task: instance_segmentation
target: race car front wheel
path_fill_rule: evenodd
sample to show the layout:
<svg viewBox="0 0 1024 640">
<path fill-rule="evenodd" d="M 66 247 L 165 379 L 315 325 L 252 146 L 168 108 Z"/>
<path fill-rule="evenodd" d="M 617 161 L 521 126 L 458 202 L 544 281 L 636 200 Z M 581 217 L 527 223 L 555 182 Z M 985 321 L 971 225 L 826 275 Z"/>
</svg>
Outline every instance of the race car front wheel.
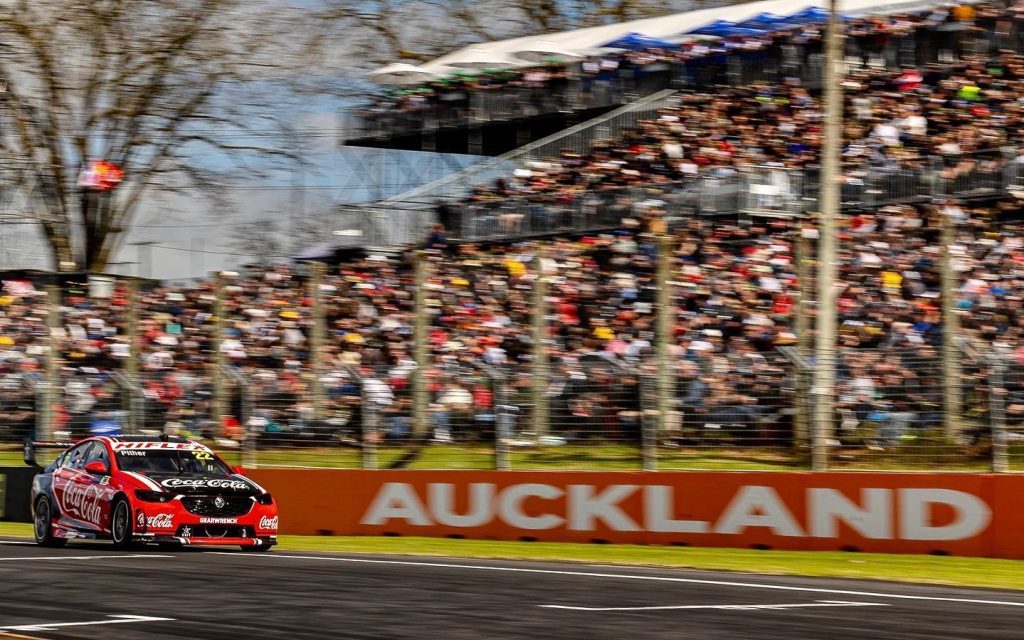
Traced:
<svg viewBox="0 0 1024 640">
<path fill-rule="evenodd" d="M 52 524 L 53 512 L 49 499 L 45 496 L 41 496 L 37 501 L 35 505 L 33 525 L 35 542 L 41 546 L 54 547 L 61 547 L 66 545 L 66 539 L 54 537 Z"/>
<path fill-rule="evenodd" d="M 121 549 L 125 549 L 131 546 L 132 538 L 132 527 L 131 510 L 127 501 L 120 497 L 114 504 L 111 514 L 111 523 L 110 527 L 111 535 L 115 547 Z"/>
</svg>

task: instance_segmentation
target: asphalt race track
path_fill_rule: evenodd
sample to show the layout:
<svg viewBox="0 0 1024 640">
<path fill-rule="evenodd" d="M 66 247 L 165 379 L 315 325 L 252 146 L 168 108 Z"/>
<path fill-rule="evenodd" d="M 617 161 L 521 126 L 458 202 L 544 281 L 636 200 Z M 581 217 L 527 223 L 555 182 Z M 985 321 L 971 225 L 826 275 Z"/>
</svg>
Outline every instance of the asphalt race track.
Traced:
<svg viewBox="0 0 1024 640">
<path fill-rule="evenodd" d="M 742 639 L 1024 639 L 1024 593 L 842 580 L 828 580 L 591 565 L 367 556 L 348 556 L 276 551 L 266 554 L 190 550 L 179 552 L 153 550 L 118 552 L 105 545 L 80 545 L 54 551 L 12 541 L 0 541 L 0 639 L 13 638 L 218 638 L 404 638 L 449 640 L 502 638 L 614 640 L 659 638 Z"/>
</svg>

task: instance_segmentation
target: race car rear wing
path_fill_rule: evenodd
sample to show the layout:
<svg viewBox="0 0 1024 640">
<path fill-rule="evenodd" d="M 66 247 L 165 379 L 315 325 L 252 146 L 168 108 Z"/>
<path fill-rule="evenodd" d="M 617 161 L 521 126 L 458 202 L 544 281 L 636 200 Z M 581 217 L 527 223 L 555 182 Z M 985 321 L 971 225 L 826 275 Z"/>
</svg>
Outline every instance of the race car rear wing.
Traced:
<svg viewBox="0 0 1024 640">
<path fill-rule="evenodd" d="M 35 458 L 37 449 L 44 448 L 52 448 L 65 449 L 70 447 L 77 443 L 71 442 L 49 441 L 33 441 L 27 438 L 24 442 L 23 455 L 24 462 L 29 466 L 40 467 Z"/>
</svg>

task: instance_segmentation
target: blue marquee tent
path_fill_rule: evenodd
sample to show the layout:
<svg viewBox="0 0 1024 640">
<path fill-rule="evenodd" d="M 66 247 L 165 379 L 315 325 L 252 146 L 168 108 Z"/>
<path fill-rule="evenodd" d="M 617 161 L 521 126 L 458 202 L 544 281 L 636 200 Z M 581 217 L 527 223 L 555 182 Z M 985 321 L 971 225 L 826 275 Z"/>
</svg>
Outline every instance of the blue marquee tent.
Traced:
<svg viewBox="0 0 1024 640">
<path fill-rule="evenodd" d="M 626 35 L 603 45 L 602 48 L 624 49 L 634 51 L 656 48 L 676 48 L 677 45 L 667 41 L 652 37 L 636 32 L 631 32 Z"/>
<path fill-rule="evenodd" d="M 768 31 L 776 31 L 789 29 L 798 26 L 789 20 L 786 16 L 765 12 L 736 24 L 736 26 L 741 28 L 762 29 Z"/>
<path fill-rule="evenodd" d="M 725 20 L 719 20 L 705 26 L 690 32 L 694 34 L 715 36 L 722 37 L 755 37 L 765 34 L 767 30 L 739 26 L 732 22 Z"/>
<path fill-rule="evenodd" d="M 818 7 L 809 7 L 801 11 L 786 17 L 786 22 L 797 25 L 805 25 L 824 24 L 828 22 L 829 18 L 829 11 Z"/>
</svg>

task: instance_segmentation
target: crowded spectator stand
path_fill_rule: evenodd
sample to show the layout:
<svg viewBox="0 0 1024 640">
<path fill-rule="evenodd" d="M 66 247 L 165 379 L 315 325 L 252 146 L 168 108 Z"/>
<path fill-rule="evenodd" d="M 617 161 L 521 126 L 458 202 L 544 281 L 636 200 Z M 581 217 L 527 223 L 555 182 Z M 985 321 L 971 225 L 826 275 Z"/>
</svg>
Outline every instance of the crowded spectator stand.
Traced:
<svg viewBox="0 0 1024 640">
<path fill-rule="evenodd" d="M 809 448 L 807 408 L 812 271 L 815 178 L 822 114 L 816 93 L 798 81 L 755 82 L 709 91 L 692 91 L 605 139 L 535 160 L 444 205 L 454 225 L 436 225 L 416 243 L 348 258 L 323 270 L 302 264 L 255 265 L 180 287 L 157 283 L 46 287 L 30 274 L 5 279 L 0 308 L 0 381 L 6 388 L 5 438 L 130 431 L 199 435 L 258 464 L 384 465 L 384 457 L 413 443 L 440 466 L 531 466 L 558 449 L 575 464 L 683 466 L 751 456 L 768 464 L 801 465 Z M 854 64 L 846 76 L 847 119 L 843 148 L 843 217 L 838 260 L 840 344 L 835 456 L 850 465 L 972 465 L 1016 449 L 1024 417 L 1024 326 L 1018 316 L 1024 294 L 1022 202 L 1019 178 L 1024 59 L 1013 50 L 984 51 L 936 65 L 895 70 Z M 942 350 L 942 255 L 955 256 L 955 308 L 964 349 L 956 364 L 963 401 L 951 433 L 940 397 L 949 380 Z M 971 12 L 935 12 L 918 21 L 897 16 L 849 23 L 849 30 L 902 37 L 920 24 L 943 25 L 975 20 L 998 31 L 1018 13 L 979 6 Z M 693 216 L 679 185 L 706 180 L 735 185 L 735 198 L 754 198 L 754 207 Z M 490 243 L 466 234 L 466 211 L 487 212 L 502 229 Z M 769 168 L 764 190 L 739 180 L 751 167 Z M 592 213 L 599 224 L 581 226 L 571 207 Z M 623 54 L 646 64 L 656 47 Z"/>
</svg>

